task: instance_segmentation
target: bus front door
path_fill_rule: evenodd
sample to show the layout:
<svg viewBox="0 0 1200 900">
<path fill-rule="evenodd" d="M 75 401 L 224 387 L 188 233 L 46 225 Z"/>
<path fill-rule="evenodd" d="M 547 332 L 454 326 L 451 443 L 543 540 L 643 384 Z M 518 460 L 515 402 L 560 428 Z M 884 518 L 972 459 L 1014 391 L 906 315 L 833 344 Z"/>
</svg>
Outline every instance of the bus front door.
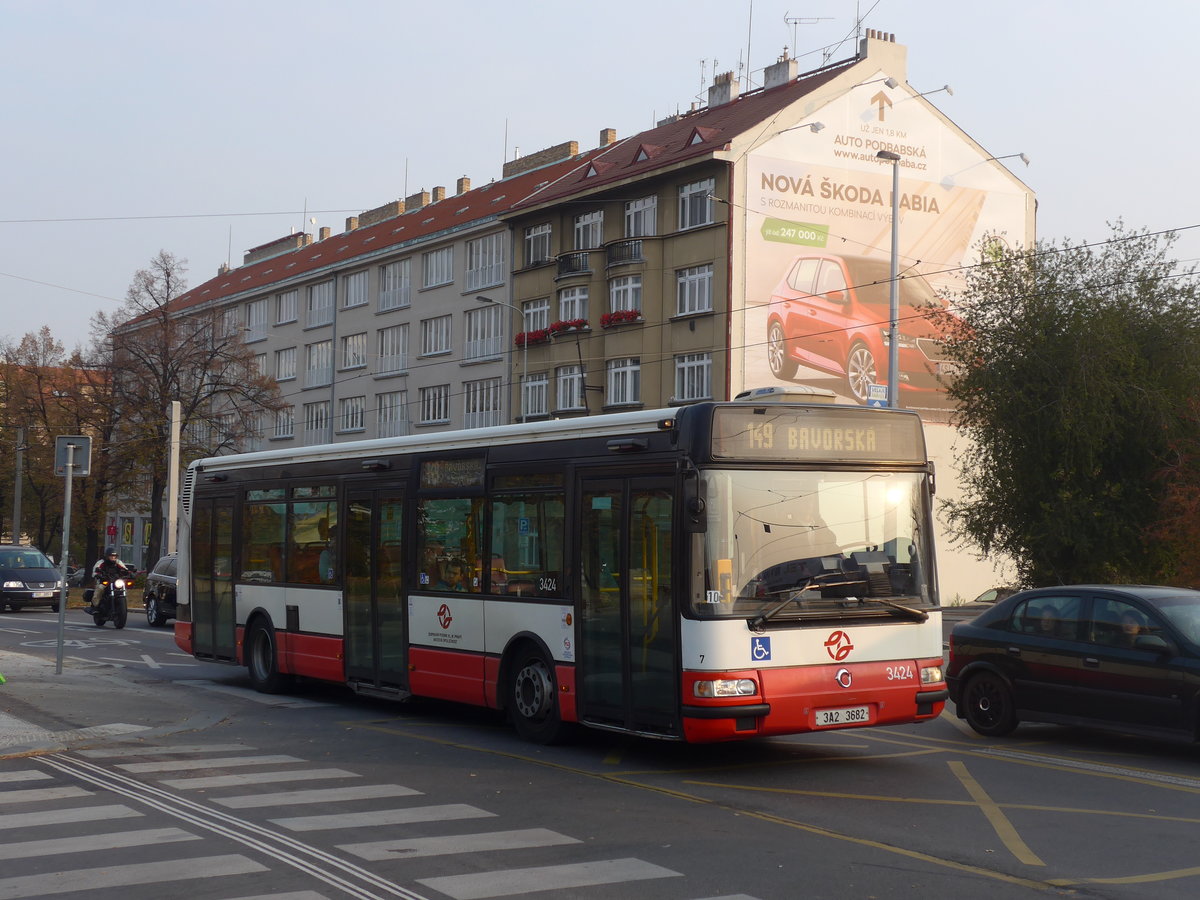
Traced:
<svg viewBox="0 0 1200 900">
<path fill-rule="evenodd" d="M 236 626 L 233 584 L 233 544 L 234 498 L 199 498 L 195 503 L 191 540 L 192 558 L 192 604 L 193 654 L 200 658 L 231 661 L 236 659 Z"/>
<path fill-rule="evenodd" d="M 579 574 L 580 620 L 578 688 L 579 715 L 582 721 L 656 735 L 678 736 L 681 732 L 679 709 L 679 661 L 672 593 L 672 506 L 671 481 L 665 477 L 584 479 L 581 494 L 582 525 Z"/>
<path fill-rule="evenodd" d="M 346 679 L 357 687 L 389 692 L 407 691 L 407 621 L 403 587 L 403 555 L 402 532 L 403 496 L 399 490 L 351 491 L 348 499 L 346 542 L 346 568 L 344 622 Z"/>
</svg>

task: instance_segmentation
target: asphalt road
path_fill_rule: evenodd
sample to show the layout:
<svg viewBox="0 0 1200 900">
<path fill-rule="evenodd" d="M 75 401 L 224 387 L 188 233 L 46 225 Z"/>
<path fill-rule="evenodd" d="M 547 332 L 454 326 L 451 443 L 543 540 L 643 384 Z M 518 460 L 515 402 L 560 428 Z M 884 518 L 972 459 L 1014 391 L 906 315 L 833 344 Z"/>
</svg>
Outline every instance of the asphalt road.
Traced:
<svg viewBox="0 0 1200 900">
<path fill-rule="evenodd" d="M 316 684 L 279 697 L 253 693 L 240 669 L 200 663 L 177 653 L 168 630 L 129 626 L 122 633 L 71 620 L 64 673 L 55 674 L 54 615 L 26 612 L 0 616 L 0 760 L 0 897 L 160 898 L 167 891 L 186 889 L 188 898 L 329 897 L 483 898 L 517 896 L 680 900 L 947 896 L 1003 898 L 1035 896 L 1193 898 L 1200 892 L 1200 867 L 1195 856 L 1200 760 L 1194 747 L 1045 726 L 1025 726 L 1003 741 L 980 739 L 949 713 L 925 726 L 836 732 L 700 748 L 587 731 L 565 745 L 546 748 L 523 743 L 494 713 L 450 704 L 382 702 Z"/>
</svg>

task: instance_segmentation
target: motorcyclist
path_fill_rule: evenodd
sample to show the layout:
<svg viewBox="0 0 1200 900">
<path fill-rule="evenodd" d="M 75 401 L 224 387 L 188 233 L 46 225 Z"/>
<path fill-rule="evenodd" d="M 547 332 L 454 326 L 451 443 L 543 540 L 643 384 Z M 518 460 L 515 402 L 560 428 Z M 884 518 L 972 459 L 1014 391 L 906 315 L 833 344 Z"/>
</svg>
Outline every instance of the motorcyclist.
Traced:
<svg viewBox="0 0 1200 900">
<path fill-rule="evenodd" d="M 133 572 L 120 561 L 118 553 L 115 547 L 110 546 L 105 549 L 104 556 L 95 563 L 92 572 L 94 583 L 97 587 L 103 581 L 111 582 L 117 578 L 132 577 Z M 95 585 L 91 591 L 91 596 L 85 597 L 90 602 L 85 611 L 91 613 L 97 611 L 94 604 L 95 590 Z"/>
</svg>

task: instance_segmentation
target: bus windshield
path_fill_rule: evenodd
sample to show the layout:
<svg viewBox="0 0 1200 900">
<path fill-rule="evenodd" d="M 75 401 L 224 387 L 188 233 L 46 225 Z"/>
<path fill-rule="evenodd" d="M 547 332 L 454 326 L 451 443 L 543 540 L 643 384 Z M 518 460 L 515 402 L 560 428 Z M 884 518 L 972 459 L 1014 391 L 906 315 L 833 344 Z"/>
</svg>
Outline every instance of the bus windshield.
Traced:
<svg viewBox="0 0 1200 900">
<path fill-rule="evenodd" d="M 931 607 L 937 602 L 931 585 L 932 567 L 924 473 L 909 472 L 740 470 L 710 469 L 703 472 L 701 482 L 707 516 L 707 531 L 695 538 L 703 544 L 704 569 L 697 568 L 692 593 L 692 613 L 707 618 L 768 616 L 773 619 L 890 614 L 899 607 Z"/>
</svg>

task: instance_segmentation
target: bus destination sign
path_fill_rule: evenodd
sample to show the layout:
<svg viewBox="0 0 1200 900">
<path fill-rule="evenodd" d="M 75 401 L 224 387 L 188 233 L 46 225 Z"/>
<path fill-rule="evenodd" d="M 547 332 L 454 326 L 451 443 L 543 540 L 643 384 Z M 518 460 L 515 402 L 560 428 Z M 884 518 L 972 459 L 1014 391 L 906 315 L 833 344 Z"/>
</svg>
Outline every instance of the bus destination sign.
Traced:
<svg viewBox="0 0 1200 900">
<path fill-rule="evenodd" d="M 914 414 L 836 406 L 790 407 L 775 405 L 756 406 L 748 404 L 744 407 L 721 407 L 714 410 L 712 452 L 715 458 L 805 461 L 836 461 L 840 460 L 924 463 L 925 449 L 920 419 Z"/>
</svg>

